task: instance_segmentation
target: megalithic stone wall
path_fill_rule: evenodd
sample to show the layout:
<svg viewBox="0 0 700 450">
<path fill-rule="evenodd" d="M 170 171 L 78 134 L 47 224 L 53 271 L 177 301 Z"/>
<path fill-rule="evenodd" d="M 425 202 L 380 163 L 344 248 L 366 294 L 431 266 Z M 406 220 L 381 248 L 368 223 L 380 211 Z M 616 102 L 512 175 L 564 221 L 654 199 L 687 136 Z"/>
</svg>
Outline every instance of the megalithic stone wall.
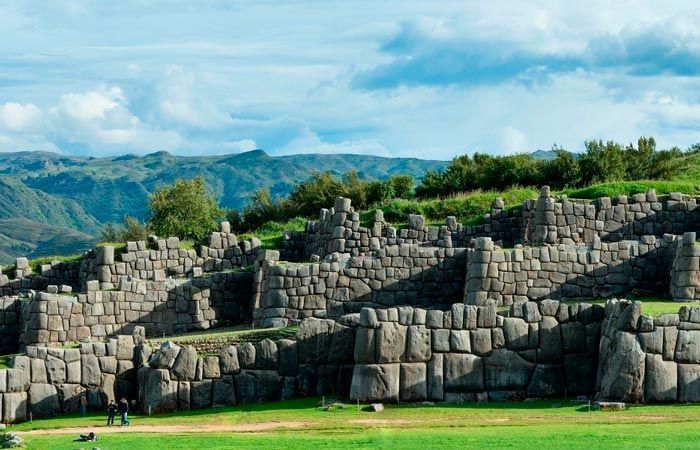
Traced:
<svg viewBox="0 0 700 450">
<path fill-rule="evenodd" d="M 597 388 L 599 399 L 636 403 L 669 402 L 700 402 L 700 307 L 681 307 L 678 314 L 666 314 L 655 318 L 641 314 L 641 302 L 610 300 L 606 306 L 606 316 L 602 326 L 602 337 L 600 343 L 600 359 Z"/>
<path fill-rule="evenodd" d="M 670 291 L 672 298 L 676 301 L 687 301 L 700 300 L 700 243 L 695 240 L 697 236 L 695 232 L 689 232 L 684 234 L 682 238 L 678 240 L 676 254 L 671 270 L 671 276 Z"/>
<path fill-rule="evenodd" d="M 456 304 L 448 311 L 403 307 L 383 310 L 363 309 L 355 343 L 355 363 L 350 398 L 366 402 L 430 401 L 453 401 L 499 399 L 522 399 L 526 397 L 546 397 L 570 395 L 593 395 L 596 381 L 598 347 L 603 308 L 591 304 L 567 305 L 549 299 L 539 304 L 529 303 L 513 305 L 510 317 L 498 316 L 494 302 L 486 306 L 476 306 Z"/>
<path fill-rule="evenodd" d="M 13 357 L 12 368 L 0 370 L 0 414 L 4 423 L 22 422 L 31 417 L 37 418 L 79 411 L 79 396 L 85 395 L 90 411 L 105 411 L 108 401 L 123 398 L 136 401 L 135 410 L 156 413 L 281 400 L 297 396 L 333 395 L 348 396 L 353 365 L 354 328 L 328 320 L 308 319 L 301 324 L 296 339 L 264 340 L 223 347 L 217 354 L 200 354 L 193 346 L 181 346 L 171 342 L 164 342 L 153 351 L 144 339 L 145 329 L 136 326 L 132 335 L 120 335 L 104 342 L 84 343 L 75 349 L 28 346 L 25 355 Z"/>
<path fill-rule="evenodd" d="M 464 299 L 466 304 L 483 304 L 489 299 L 494 299 L 500 305 L 508 305 L 516 301 L 539 301 L 546 298 L 583 300 L 593 297 L 620 296 L 637 292 L 655 294 L 666 292 L 669 281 L 669 269 L 676 257 L 676 235 L 665 235 L 661 240 L 653 236 L 645 236 L 638 241 L 602 242 L 596 237 L 590 246 L 560 244 L 547 246 L 506 249 L 496 248 L 490 238 L 476 238 L 473 250 L 468 251 L 467 274 Z"/>
</svg>

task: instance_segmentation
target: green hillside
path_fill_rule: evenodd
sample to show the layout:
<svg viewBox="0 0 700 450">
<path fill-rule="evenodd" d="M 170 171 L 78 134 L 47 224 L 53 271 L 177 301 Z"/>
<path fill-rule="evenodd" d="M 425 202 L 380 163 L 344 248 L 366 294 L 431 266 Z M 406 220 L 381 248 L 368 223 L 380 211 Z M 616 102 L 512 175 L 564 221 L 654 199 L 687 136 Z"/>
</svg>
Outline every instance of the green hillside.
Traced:
<svg viewBox="0 0 700 450">
<path fill-rule="evenodd" d="M 252 193 L 262 188 L 269 188 L 273 196 L 286 196 L 295 184 L 309 178 L 314 171 L 329 171 L 339 174 L 355 169 L 364 178 L 384 178 L 397 173 L 408 173 L 420 179 L 426 171 L 443 168 L 447 162 L 404 158 L 388 158 L 360 155 L 301 155 L 273 157 L 260 150 L 236 154 L 194 157 L 175 156 L 163 151 L 143 156 L 129 155 L 101 158 L 67 156 L 46 152 L 0 153 L 0 219 L 19 219 L 49 226 L 43 227 L 41 236 L 27 232 L 25 235 L 0 228 L 0 262 L 7 262 L 8 258 L 21 255 L 36 257 L 45 254 L 73 253 L 82 249 L 82 244 L 98 234 L 100 226 L 109 222 L 120 223 L 126 215 L 146 219 L 148 194 L 163 185 L 172 183 L 179 178 L 192 178 L 202 174 L 222 207 L 240 208 L 247 204 Z M 71 236 L 77 242 L 74 247 L 64 243 L 63 236 Z M 68 230 L 79 231 L 81 236 L 66 234 Z"/>
<path fill-rule="evenodd" d="M 94 237 L 73 229 L 55 226 L 19 218 L 12 219 L 0 219 L 0 264 L 10 264 L 17 256 L 24 255 L 35 258 L 59 255 L 69 255 L 87 250 L 96 244 Z"/>
</svg>

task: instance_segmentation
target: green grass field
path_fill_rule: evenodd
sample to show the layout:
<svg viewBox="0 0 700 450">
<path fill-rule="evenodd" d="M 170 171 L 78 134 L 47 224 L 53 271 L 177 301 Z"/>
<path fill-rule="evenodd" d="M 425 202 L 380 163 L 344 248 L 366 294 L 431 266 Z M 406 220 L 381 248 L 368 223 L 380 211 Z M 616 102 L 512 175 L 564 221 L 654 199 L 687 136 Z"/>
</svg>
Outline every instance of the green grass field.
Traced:
<svg viewBox="0 0 700 450">
<path fill-rule="evenodd" d="M 656 317 L 665 314 L 673 314 L 678 313 L 679 309 L 684 306 L 693 307 L 700 307 L 700 302 L 675 302 L 667 298 L 645 297 L 639 298 L 630 298 L 631 301 L 637 300 L 642 302 L 642 314 L 649 315 Z M 606 301 L 609 299 L 601 298 L 592 299 L 586 300 L 585 303 L 597 304 L 605 307 Z M 581 303 L 580 301 L 575 301 L 565 300 L 564 303 L 568 304 Z"/>
<path fill-rule="evenodd" d="M 317 408 L 318 399 L 301 399 L 275 403 L 147 417 L 137 416 L 132 418 L 132 427 L 108 433 L 102 416 L 52 418 L 13 426 L 9 430 L 20 432 L 28 447 L 34 449 L 69 449 L 98 447 L 102 449 L 154 449 L 301 448 L 456 448 L 472 447 L 495 448 L 696 448 L 700 433 L 700 405 L 659 405 L 633 407 L 623 412 L 588 412 L 588 407 L 565 400 L 554 400 L 511 403 L 417 406 L 411 405 L 389 406 L 381 413 L 360 412 L 353 404 L 342 410 L 325 411 Z M 97 444 L 72 442 L 76 435 L 93 431 L 101 438 Z"/>
</svg>

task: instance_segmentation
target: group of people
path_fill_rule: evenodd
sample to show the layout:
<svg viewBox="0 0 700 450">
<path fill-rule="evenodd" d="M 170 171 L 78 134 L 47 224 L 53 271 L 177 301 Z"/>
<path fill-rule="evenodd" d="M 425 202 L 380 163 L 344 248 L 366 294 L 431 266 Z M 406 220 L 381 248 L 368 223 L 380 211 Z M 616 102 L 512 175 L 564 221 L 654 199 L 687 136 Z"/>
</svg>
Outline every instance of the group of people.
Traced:
<svg viewBox="0 0 700 450">
<path fill-rule="evenodd" d="M 114 400 L 110 400 L 107 409 L 108 416 L 107 421 L 107 426 L 113 426 L 117 411 L 120 415 L 120 426 L 126 426 L 130 425 L 130 421 L 128 420 L 129 404 L 126 398 L 122 398 L 117 405 Z M 78 395 L 78 400 L 81 416 L 86 416 L 88 402 L 87 397 L 87 391 L 83 388 L 77 387 L 76 392 Z"/>
<path fill-rule="evenodd" d="M 117 411 L 120 415 L 120 426 L 129 426 L 130 422 L 128 419 L 129 405 L 128 401 L 124 398 L 122 398 L 117 405 L 112 399 L 107 408 L 108 417 L 107 420 L 107 426 L 113 426 L 115 418 Z"/>
</svg>

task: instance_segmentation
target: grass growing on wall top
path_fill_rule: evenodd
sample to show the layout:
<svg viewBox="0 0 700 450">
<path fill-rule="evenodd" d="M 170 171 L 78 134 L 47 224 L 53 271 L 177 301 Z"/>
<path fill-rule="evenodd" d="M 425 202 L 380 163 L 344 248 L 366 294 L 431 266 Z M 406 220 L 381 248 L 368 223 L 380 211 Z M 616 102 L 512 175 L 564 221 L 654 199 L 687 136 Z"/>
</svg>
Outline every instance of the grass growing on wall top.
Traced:
<svg viewBox="0 0 700 450">
<path fill-rule="evenodd" d="M 297 217 L 285 222 L 268 221 L 258 229 L 251 232 L 237 235 L 239 242 L 255 237 L 260 238 L 262 249 L 280 249 L 284 231 L 304 231 L 307 219 L 301 217 Z"/>
<path fill-rule="evenodd" d="M 567 189 L 558 193 L 564 194 L 573 199 L 596 199 L 602 197 L 616 197 L 620 195 L 625 195 L 630 196 L 641 193 L 646 193 L 650 188 L 656 190 L 657 195 L 665 195 L 674 192 L 679 192 L 684 194 L 693 195 L 700 194 L 700 178 L 694 182 L 690 181 L 627 181 L 604 183 L 581 189 Z"/>
<path fill-rule="evenodd" d="M 639 298 L 630 298 L 629 301 L 640 301 L 642 304 L 642 314 L 656 317 L 665 314 L 674 314 L 678 313 L 680 308 L 684 306 L 691 307 L 700 307 L 700 302 L 676 302 L 669 298 L 649 297 L 643 297 Z M 604 307 L 608 299 L 604 298 L 597 298 L 584 301 L 580 301 L 564 300 L 563 303 L 567 304 L 586 303 L 597 304 Z"/>
</svg>

